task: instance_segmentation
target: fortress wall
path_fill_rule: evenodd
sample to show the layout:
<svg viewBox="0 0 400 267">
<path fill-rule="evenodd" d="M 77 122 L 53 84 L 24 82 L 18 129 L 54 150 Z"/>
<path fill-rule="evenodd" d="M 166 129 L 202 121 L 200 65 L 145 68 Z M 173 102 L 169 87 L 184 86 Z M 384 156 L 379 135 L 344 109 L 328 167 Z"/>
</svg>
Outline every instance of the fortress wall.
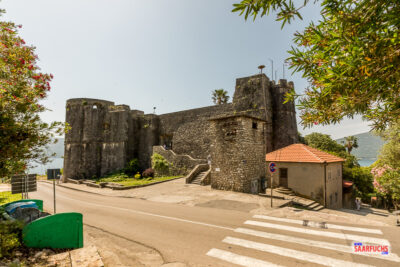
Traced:
<svg viewBox="0 0 400 267">
<path fill-rule="evenodd" d="M 210 139 L 210 123 L 208 119 L 214 116 L 221 114 L 232 112 L 232 104 L 226 104 L 218 105 L 172 113 L 164 114 L 159 116 L 160 120 L 160 145 L 165 144 L 169 146 L 172 142 L 172 149 L 178 154 L 187 154 L 195 158 L 205 159 L 209 153 Z"/>
<path fill-rule="evenodd" d="M 101 154 L 100 176 L 107 174 L 120 169 L 124 168 L 127 162 L 128 152 L 130 109 L 128 105 L 119 105 L 117 106 L 109 106 L 103 122 L 101 131 L 102 135 Z"/>
<path fill-rule="evenodd" d="M 64 171 L 65 177 L 74 178 L 89 178 L 122 169 L 131 158 L 138 158 L 140 166 L 144 169 L 151 166 L 152 147 L 165 144 L 168 146 L 172 143 L 172 149 L 178 154 L 186 154 L 195 158 L 204 159 L 210 154 L 210 147 L 213 140 L 209 119 L 218 116 L 241 113 L 245 113 L 266 122 L 263 129 L 266 146 L 265 147 L 266 152 L 297 142 L 297 130 L 294 103 L 283 104 L 284 94 L 293 86 L 292 82 L 286 85 L 286 81 L 278 85 L 271 83 L 265 74 L 258 74 L 253 76 L 236 79 L 236 86 L 232 103 L 188 110 L 160 115 L 150 114 L 145 115 L 143 111 L 132 110 L 126 105 L 115 106 L 113 102 L 101 100 L 81 98 L 67 100 L 67 107 L 66 122 L 70 124 L 72 128 L 65 136 L 65 148 Z"/>
<path fill-rule="evenodd" d="M 88 178 L 100 174 L 101 160 L 101 147 L 102 137 L 101 133 L 102 125 L 108 109 L 108 107 L 115 103 L 112 102 L 94 99 L 89 99 L 82 98 L 78 99 L 71 99 L 67 101 L 66 110 L 66 122 L 71 126 L 71 130 L 66 134 L 65 139 L 64 166 L 64 177 Z"/>
<path fill-rule="evenodd" d="M 211 121 L 212 127 L 213 141 L 211 149 L 211 187 L 216 189 L 227 190 L 250 193 L 252 192 L 251 184 L 253 180 L 258 180 L 266 175 L 265 153 L 265 145 L 264 126 L 265 122 L 256 118 L 241 115 L 215 119 Z M 259 193 L 258 185 L 254 193 Z"/>
<path fill-rule="evenodd" d="M 161 146 L 154 146 L 153 149 L 153 153 L 157 153 L 161 155 L 169 162 L 173 164 L 173 165 L 170 171 L 172 175 L 187 175 L 196 165 L 201 164 L 205 164 L 208 162 L 204 159 L 196 159 L 184 154 L 176 154 L 174 151 L 165 149 Z"/>
<path fill-rule="evenodd" d="M 151 168 L 151 163 L 152 147 L 158 145 L 159 145 L 160 125 L 160 120 L 158 116 L 153 114 L 149 114 L 137 117 L 138 136 L 139 140 L 137 151 L 138 153 L 139 164 L 142 169 Z"/>
<path fill-rule="evenodd" d="M 273 151 L 273 127 L 272 123 L 273 119 L 273 113 L 271 87 L 271 83 L 265 74 L 259 74 L 251 76 L 236 79 L 236 84 L 234 96 L 233 98 L 234 112 L 246 112 L 250 115 L 257 117 L 265 121 L 265 130 L 266 148 L 266 152 L 270 152 Z"/>
<path fill-rule="evenodd" d="M 295 107 L 294 102 L 290 102 L 283 104 L 285 100 L 285 94 L 291 91 L 293 87 L 293 83 L 287 84 L 286 80 L 280 80 L 278 85 L 273 85 L 271 90 L 272 94 L 273 120 L 273 138 L 274 150 L 281 148 L 294 143 L 298 143 L 298 137 L 297 128 Z"/>
</svg>

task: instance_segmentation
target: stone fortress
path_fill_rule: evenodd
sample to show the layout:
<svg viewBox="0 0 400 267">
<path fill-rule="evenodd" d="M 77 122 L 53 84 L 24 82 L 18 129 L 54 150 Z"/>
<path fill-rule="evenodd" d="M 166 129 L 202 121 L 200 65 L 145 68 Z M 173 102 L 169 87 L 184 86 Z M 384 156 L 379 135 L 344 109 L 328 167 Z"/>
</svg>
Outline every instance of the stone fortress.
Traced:
<svg viewBox="0 0 400 267">
<path fill-rule="evenodd" d="M 203 166 L 196 172 L 207 171 L 208 181 L 215 188 L 245 192 L 251 192 L 251 181 L 265 176 L 265 153 L 299 142 L 294 102 L 284 103 L 285 94 L 294 88 L 293 83 L 282 79 L 276 84 L 263 73 L 251 76 L 237 79 L 232 103 L 218 105 L 158 115 L 145 113 L 139 110 L 132 110 L 126 105 L 116 105 L 112 102 L 94 99 L 80 98 L 66 100 L 66 121 L 72 128 L 65 136 L 64 177 L 78 179 L 97 177 L 122 169 L 132 158 L 137 158 L 142 169 L 150 167 L 152 151 L 162 154 L 169 161 L 181 168 L 183 174 L 188 174 L 196 166 Z M 211 168 L 209 168 L 206 159 L 211 155 Z M 164 144 L 168 146 L 168 151 L 163 148 Z"/>
</svg>

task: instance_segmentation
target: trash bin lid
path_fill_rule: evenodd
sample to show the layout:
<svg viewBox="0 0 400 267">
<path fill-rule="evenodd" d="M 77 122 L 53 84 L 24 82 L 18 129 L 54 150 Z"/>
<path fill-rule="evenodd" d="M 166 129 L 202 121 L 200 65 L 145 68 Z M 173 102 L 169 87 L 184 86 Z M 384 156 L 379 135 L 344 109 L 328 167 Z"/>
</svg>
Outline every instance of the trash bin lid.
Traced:
<svg viewBox="0 0 400 267">
<path fill-rule="evenodd" d="M 19 202 L 8 205 L 5 209 L 8 214 L 11 215 L 18 207 L 25 208 L 34 208 L 38 209 L 38 207 L 36 203 L 32 201 L 27 201 L 29 202 Z"/>
</svg>

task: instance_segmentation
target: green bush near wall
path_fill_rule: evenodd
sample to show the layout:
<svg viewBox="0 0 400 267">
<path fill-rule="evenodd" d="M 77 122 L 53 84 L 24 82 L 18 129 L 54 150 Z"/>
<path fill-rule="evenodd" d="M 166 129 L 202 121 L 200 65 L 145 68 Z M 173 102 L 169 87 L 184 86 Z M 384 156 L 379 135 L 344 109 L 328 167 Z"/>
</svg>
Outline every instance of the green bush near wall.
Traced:
<svg viewBox="0 0 400 267">
<path fill-rule="evenodd" d="M 173 165 L 167 161 L 163 156 L 157 153 L 154 153 L 151 158 L 152 160 L 152 167 L 156 173 L 156 176 L 165 176 L 169 175 L 170 171 L 170 167 Z"/>
</svg>

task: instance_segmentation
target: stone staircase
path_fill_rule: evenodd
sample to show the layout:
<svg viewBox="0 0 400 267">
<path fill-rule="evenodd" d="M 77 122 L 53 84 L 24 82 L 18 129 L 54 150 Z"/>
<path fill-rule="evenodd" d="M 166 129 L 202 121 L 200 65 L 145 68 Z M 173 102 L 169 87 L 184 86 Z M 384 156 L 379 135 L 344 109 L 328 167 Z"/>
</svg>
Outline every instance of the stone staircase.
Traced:
<svg viewBox="0 0 400 267">
<path fill-rule="evenodd" d="M 291 196 L 295 196 L 294 192 L 289 188 L 281 187 L 276 187 L 278 188 L 274 188 L 274 192 L 275 192 L 286 195 Z"/>
<path fill-rule="evenodd" d="M 207 172 L 208 171 L 203 171 L 196 175 L 190 183 L 193 184 L 201 185 L 201 181 L 205 176 Z"/>
<path fill-rule="evenodd" d="M 324 207 L 324 206 L 319 203 L 315 201 L 310 200 L 312 201 L 312 202 L 308 204 L 301 204 L 302 206 L 303 207 L 309 210 L 314 211 L 319 211 L 325 208 Z"/>
<path fill-rule="evenodd" d="M 289 200 L 292 202 L 288 205 L 301 208 L 313 211 L 319 211 L 325 208 L 324 207 L 324 206 L 317 202 L 313 200 L 299 196 L 298 196 L 289 188 L 282 187 L 278 187 L 273 189 L 273 197 L 280 199 Z M 270 188 L 267 188 L 265 194 L 258 194 L 261 196 L 266 197 L 270 197 L 271 193 Z"/>
</svg>

